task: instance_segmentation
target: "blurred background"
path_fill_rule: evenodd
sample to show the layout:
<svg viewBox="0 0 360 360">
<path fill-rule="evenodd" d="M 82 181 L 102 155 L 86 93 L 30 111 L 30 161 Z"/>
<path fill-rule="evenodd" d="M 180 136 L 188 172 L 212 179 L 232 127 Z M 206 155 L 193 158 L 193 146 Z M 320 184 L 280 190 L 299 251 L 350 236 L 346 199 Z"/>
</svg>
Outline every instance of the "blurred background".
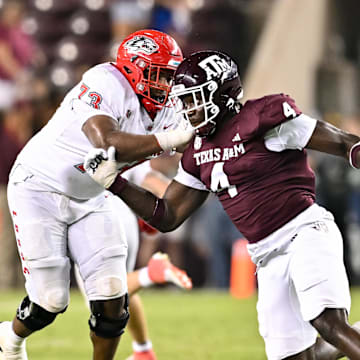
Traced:
<svg viewBox="0 0 360 360">
<path fill-rule="evenodd" d="M 360 63 L 360 3 L 356 0 L 339 1 L 328 0 L 162 0 L 0 0 L 0 252 L 0 289 L 20 287 L 23 281 L 6 201 L 6 187 L 8 174 L 17 153 L 31 137 L 46 124 L 68 90 L 77 83 L 86 69 L 101 62 L 114 61 L 117 47 L 124 37 L 137 29 L 150 28 L 167 32 L 177 40 L 185 56 L 194 51 L 206 49 L 220 50 L 227 53 L 237 61 L 244 86 L 246 99 L 278 92 L 290 94 L 305 113 L 360 135 L 359 67 Z M 209 287 L 227 291 L 230 283 L 231 265 L 234 261 L 236 241 L 242 237 L 228 220 L 217 200 L 211 197 L 203 207 L 177 231 L 170 234 L 143 233 L 137 266 L 145 265 L 152 253 L 158 250 L 168 252 L 174 263 L 188 271 L 196 287 Z M 333 212 L 344 237 L 346 266 L 352 286 L 360 284 L 360 173 L 354 170 L 342 159 L 310 153 L 311 166 L 317 174 L 317 194 L 319 202 Z M 154 166 L 172 178 L 176 171 L 176 158 L 163 157 L 154 162 Z"/>
</svg>

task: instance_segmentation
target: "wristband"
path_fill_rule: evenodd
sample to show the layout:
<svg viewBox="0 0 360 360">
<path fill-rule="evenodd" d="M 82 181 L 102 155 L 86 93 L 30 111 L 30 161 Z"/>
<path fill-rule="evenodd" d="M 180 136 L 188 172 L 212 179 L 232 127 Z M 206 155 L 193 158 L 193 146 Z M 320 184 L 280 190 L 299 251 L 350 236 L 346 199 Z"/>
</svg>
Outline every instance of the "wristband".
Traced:
<svg viewBox="0 0 360 360">
<path fill-rule="evenodd" d="M 128 181 L 124 178 L 120 176 L 118 176 L 114 182 L 114 183 L 107 189 L 113 193 L 113 194 L 118 195 L 124 190 L 128 183 Z"/>
<path fill-rule="evenodd" d="M 352 167 L 356 169 L 360 169 L 360 165 L 357 161 L 356 159 L 357 155 L 360 150 L 360 142 L 356 142 L 351 148 L 349 152 L 349 162 Z"/>
</svg>

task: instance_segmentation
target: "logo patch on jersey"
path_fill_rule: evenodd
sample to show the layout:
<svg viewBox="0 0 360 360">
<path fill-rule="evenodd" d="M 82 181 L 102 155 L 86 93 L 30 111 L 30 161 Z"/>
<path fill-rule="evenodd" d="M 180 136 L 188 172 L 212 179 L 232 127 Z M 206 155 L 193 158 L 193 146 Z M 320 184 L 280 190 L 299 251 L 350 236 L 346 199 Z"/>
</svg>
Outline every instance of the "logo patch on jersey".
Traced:
<svg viewBox="0 0 360 360">
<path fill-rule="evenodd" d="M 142 52 L 149 55 L 155 53 L 159 48 L 158 44 L 152 39 L 143 35 L 138 35 L 131 39 L 126 42 L 124 46 L 130 52 L 136 53 L 138 52 Z"/>
<path fill-rule="evenodd" d="M 223 59 L 221 58 L 217 55 L 213 55 L 209 57 L 208 57 L 201 61 L 198 65 L 206 72 L 207 76 L 207 80 L 210 80 L 214 78 L 219 78 L 221 75 L 221 80 L 223 80 L 227 75 L 227 74 L 231 69 L 230 65 Z"/>
<path fill-rule="evenodd" d="M 194 148 L 195 150 L 199 150 L 200 149 L 202 145 L 202 141 L 201 137 L 197 136 L 196 138 L 195 136 L 194 144 Z"/>
<path fill-rule="evenodd" d="M 241 137 L 240 137 L 239 133 L 235 133 L 237 134 L 233 137 L 232 142 L 234 142 L 241 141 Z"/>
<path fill-rule="evenodd" d="M 73 166 L 75 167 L 75 168 L 82 173 L 86 173 L 86 169 L 85 171 L 84 165 L 85 164 L 81 163 Z"/>
</svg>

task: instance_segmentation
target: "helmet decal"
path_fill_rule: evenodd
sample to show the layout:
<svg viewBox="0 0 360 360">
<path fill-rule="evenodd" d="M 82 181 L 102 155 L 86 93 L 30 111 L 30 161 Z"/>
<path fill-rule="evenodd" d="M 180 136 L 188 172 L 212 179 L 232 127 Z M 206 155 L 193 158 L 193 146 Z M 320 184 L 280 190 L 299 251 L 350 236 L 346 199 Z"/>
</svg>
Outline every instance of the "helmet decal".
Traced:
<svg viewBox="0 0 360 360">
<path fill-rule="evenodd" d="M 129 52 L 135 53 L 142 52 L 148 55 L 150 55 L 156 52 L 159 48 L 158 44 L 152 39 L 144 35 L 139 35 L 132 38 L 125 43 L 124 46 Z"/>
<path fill-rule="evenodd" d="M 231 69 L 230 65 L 227 63 L 225 59 L 221 58 L 217 55 L 212 55 L 199 62 L 199 66 L 204 70 L 205 70 L 207 76 L 207 80 L 210 80 L 214 78 L 220 78 L 221 76 L 221 80 L 222 80 L 226 78 L 228 73 Z"/>
</svg>

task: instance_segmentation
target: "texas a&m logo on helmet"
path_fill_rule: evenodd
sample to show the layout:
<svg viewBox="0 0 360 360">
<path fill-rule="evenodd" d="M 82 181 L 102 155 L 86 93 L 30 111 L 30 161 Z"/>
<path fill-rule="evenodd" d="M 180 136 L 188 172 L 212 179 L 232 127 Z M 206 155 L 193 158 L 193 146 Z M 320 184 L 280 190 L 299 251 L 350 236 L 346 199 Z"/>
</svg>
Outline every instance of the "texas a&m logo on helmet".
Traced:
<svg viewBox="0 0 360 360">
<path fill-rule="evenodd" d="M 211 55 L 198 63 L 198 66 L 205 70 L 207 76 L 207 80 L 210 80 L 214 78 L 221 78 L 221 80 L 224 80 L 227 76 L 230 71 L 231 71 L 231 67 L 227 61 L 223 58 L 217 55 Z"/>
<path fill-rule="evenodd" d="M 129 52 L 135 52 L 133 53 L 142 52 L 149 55 L 155 53 L 159 48 L 158 44 L 152 39 L 144 35 L 138 35 L 127 41 L 124 46 Z"/>
</svg>

